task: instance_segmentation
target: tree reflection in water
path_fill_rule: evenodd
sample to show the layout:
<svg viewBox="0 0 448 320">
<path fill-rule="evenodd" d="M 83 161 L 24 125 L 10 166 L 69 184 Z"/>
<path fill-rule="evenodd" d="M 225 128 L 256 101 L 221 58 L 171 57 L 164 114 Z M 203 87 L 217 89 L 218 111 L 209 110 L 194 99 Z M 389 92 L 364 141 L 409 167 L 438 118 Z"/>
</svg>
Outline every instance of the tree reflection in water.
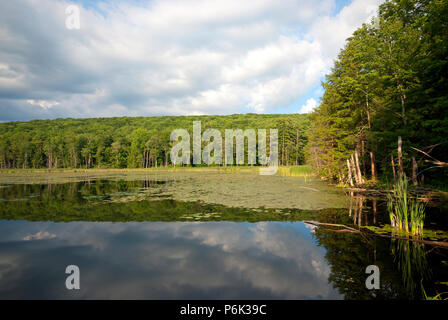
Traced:
<svg viewBox="0 0 448 320">
<path fill-rule="evenodd" d="M 422 243 L 404 240 L 382 238 L 373 236 L 368 237 L 332 231 L 321 227 L 316 229 L 314 234 L 319 244 L 323 246 L 327 251 L 326 257 L 331 267 L 331 272 L 329 280 L 348 299 L 421 299 L 425 296 L 422 290 L 423 285 L 430 290 L 434 283 L 430 281 L 432 275 L 427 259 L 427 247 Z M 348 212 L 350 219 L 349 223 L 359 227 L 387 222 L 379 209 L 383 203 L 378 204 L 378 199 L 371 200 L 350 191 L 350 204 Z M 365 268 L 369 265 L 377 265 L 381 272 L 381 290 L 366 290 L 365 283 L 366 275 Z"/>
</svg>

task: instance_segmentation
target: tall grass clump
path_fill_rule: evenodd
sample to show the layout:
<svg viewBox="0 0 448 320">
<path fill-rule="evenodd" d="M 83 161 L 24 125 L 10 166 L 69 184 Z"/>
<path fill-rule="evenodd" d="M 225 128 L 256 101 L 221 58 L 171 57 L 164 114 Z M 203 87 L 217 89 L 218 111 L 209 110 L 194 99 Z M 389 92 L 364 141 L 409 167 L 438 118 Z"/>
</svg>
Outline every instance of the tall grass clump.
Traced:
<svg viewBox="0 0 448 320">
<path fill-rule="evenodd" d="M 290 166 L 280 167 L 279 166 L 278 171 L 281 176 L 283 176 L 302 177 L 306 177 L 313 176 L 314 174 L 313 169 L 309 166 L 303 165 L 299 165 L 301 166 Z"/>
<path fill-rule="evenodd" d="M 423 235 L 423 226 L 425 215 L 425 205 L 415 199 L 410 198 L 408 192 L 408 182 L 405 174 L 399 179 L 392 195 L 388 193 L 388 201 L 387 205 L 392 227 L 413 235 Z"/>
</svg>

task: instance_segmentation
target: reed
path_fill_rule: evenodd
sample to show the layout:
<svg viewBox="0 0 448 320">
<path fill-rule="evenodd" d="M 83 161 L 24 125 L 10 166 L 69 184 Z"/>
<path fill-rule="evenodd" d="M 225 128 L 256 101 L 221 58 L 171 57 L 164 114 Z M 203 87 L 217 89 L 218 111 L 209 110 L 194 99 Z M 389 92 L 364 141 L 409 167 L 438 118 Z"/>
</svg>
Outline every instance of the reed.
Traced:
<svg viewBox="0 0 448 320">
<path fill-rule="evenodd" d="M 430 278 L 430 274 L 428 270 L 428 263 L 424 243 L 414 242 L 404 240 L 391 240 L 391 248 L 394 259 L 394 261 L 397 265 L 402 277 L 402 284 L 411 300 L 423 295 L 418 284 L 418 278 L 422 281 L 426 280 Z"/>
<path fill-rule="evenodd" d="M 415 199 L 409 197 L 408 190 L 408 182 L 405 174 L 399 180 L 394 190 L 393 194 L 388 194 L 388 200 L 387 205 L 392 227 L 411 235 L 423 235 L 423 227 L 425 215 L 425 205 Z"/>
<path fill-rule="evenodd" d="M 302 177 L 309 177 L 314 175 L 314 173 L 311 167 L 309 166 L 302 165 L 300 166 L 290 166 L 280 167 L 279 166 L 278 171 L 281 176 Z"/>
</svg>

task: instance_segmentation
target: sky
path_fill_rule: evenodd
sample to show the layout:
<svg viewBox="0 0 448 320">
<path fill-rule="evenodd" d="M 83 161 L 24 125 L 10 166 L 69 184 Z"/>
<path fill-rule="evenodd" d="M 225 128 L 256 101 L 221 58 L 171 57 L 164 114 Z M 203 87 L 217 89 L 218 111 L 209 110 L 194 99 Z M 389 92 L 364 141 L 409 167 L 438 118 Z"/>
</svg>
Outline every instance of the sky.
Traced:
<svg viewBox="0 0 448 320">
<path fill-rule="evenodd" d="M 370 22 L 382 0 L 200 0 L 108 1 L 0 0 L 0 121 L 24 121 L 34 119 L 180 115 L 219 115 L 249 113 L 308 113 L 318 106 L 323 92 L 321 84 L 348 37 L 364 23 Z M 65 12 L 71 4 L 79 8 L 79 28 L 67 28 L 67 19 L 73 20 L 73 11 Z"/>
</svg>

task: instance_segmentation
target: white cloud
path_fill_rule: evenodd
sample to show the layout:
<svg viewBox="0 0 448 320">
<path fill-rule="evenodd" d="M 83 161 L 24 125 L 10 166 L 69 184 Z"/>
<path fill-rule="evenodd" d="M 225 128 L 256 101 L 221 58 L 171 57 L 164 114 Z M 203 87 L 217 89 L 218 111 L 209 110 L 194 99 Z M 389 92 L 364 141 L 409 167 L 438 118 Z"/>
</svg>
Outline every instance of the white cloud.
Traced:
<svg viewBox="0 0 448 320">
<path fill-rule="evenodd" d="M 100 2 L 96 9 L 80 8 L 81 30 L 65 29 L 65 8 L 72 3 L 52 0 L 20 0 L 0 2 L 0 40 L 0 112 L 2 120 L 39 117 L 72 117 L 189 114 L 221 114 L 238 113 L 248 109 L 258 113 L 273 112 L 279 108 L 291 105 L 318 85 L 324 73 L 328 71 L 339 50 L 348 36 L 372 15 L 372 9 L 381 0 L 355 0 L 334 16 L 334 0 L 284 0 L 280 5 L 274 0 L 241 1 L 237 0 L 168 0 L 134 4 L 122 1 Z"/>
<path fill-rule="evenodd" d="M 32 234 L 24 237 L 23 240 L 25 241 L 36 240 L 51 239 L 56 238 L 56 235 L 54 234 L 50 234 L 49 232 L 45 231 L 40 231 L 35 234 Z"/>
<path fill-rule="evenodd" d="M 306 36 L 307 39 L 311 39 L 318 42 L 322 47 L 323 58 L 326 63 L 326 68 L 325 72 L 328 72 L 337 56 L 340 50 L 344 45 L 347 38 L 351 36 L 354 31 L 364 23 L 369 23 L 371 19 L 376 13 L 375 9 L 385 0 L 353 0 L 350 4 L 345 7 L 335 16 L 325 16 L 321 17 L 311 26 L 310 31 Z"/>
<path fill-rule="evenodd" d="M 32 105 L 37 105 L 41 107 L 41 108 L 48 109 L 59 104 L 58 102 L 54 101 L 54 102 L 42 100 L 39 100 L 37 101 L 33 99 L 30 99 L 26 102 Z"/>
<path fill-rule="evenodd" d="M 304 114 L 305 113 L 309 113 L 313 112 L 313 111 L 317 106 L 317 101 L 315 99 L 311 98 L 307 100 L 305 105 L 302 105 L 301 110 L 300 108 L 300 113 Z"/>
</svg>

